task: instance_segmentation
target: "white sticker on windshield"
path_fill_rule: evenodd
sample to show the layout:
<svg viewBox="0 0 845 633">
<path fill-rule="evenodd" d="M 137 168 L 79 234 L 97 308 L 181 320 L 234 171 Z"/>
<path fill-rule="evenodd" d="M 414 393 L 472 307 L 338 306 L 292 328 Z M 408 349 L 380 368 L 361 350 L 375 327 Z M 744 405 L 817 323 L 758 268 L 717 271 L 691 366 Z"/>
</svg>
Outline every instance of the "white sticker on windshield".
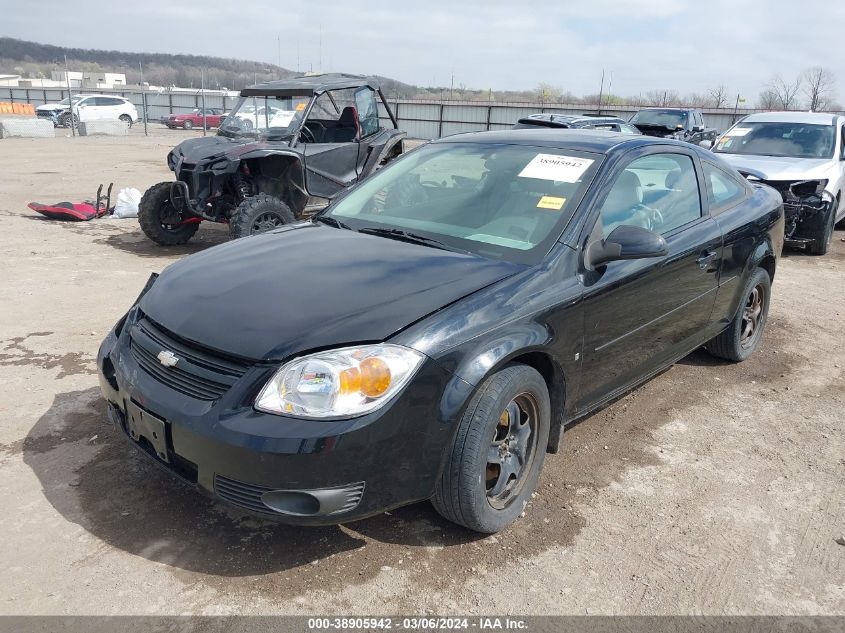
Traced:
<svg viewBox="0 0 845 633">
<path fill-rule="evenodd" d="M 548 154 L 537 154 L 518 175 L 520 177 L 572 183 L 576 182 L 590 166 L 594 161 L 590 159 Z"/>
<path fill-rule="evenodd" d="M 738 127 L 732 129 L 725 133 L 725 136 L 737 136 L 741 137 L 746 135 L 751 132 L 751 128 L 744 128 Z"/>
<path fill-rule="evenodd" d="M 270 127 L 288 127 L 294 117 L 296 113 L 295 111 L 282 110 L 275 113 L 270 122 Z"/>
</svg>

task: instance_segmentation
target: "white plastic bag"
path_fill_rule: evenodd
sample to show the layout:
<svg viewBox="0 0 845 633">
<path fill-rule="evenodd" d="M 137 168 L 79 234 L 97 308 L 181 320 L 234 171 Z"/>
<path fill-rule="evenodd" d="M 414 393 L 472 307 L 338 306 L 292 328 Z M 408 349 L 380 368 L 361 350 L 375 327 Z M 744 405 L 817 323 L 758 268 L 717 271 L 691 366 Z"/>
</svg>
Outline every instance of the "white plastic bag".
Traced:
<svg viewBox="0 0 845 633">
<path fill-rule="evenodd" d="M 118 218 L 134 218 L 138 216 L 138 210 L 142 195 L 140 191 L 134 188 L 124 188 L 119 191 L 114 209 L 113 217 Z"/>
</svg>

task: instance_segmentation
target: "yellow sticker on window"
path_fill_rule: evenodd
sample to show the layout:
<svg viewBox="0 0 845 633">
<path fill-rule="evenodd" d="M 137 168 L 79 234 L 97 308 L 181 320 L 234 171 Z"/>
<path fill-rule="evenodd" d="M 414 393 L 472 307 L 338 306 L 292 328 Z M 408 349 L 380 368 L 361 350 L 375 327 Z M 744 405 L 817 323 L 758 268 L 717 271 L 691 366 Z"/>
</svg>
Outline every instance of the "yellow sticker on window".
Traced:
<svg viewBox="0 0 845 633">
<path fill-rule="evenodd" d="M 566 202 L 566 198 L 547 196 L 543 196 L 539 201 L 536 208 L 555 210 L 560 210 Z"/>
<path fill-rule="evenodd" d="M 296 105 L 296 111 L 301 111 L 305 109 L 306 105 L 305 103 L 300 103 Z"/>
</svg>

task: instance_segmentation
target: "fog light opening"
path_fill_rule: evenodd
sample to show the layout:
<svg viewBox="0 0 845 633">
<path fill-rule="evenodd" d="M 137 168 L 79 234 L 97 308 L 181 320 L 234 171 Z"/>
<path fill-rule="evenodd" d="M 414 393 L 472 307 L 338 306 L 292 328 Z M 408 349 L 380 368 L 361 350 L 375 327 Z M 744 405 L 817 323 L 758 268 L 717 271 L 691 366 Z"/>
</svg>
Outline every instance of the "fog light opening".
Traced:
<svg viewBox="0 0 845 633">
<path fill-rule="evenodd" d="M 308 493 L 299 491 L 288 491 L 278 490 L 266 492 L 261 496 L 261 500 L 265 505 L 273 510 L 282 514 L 297 516 L 313 516 L 319 514 L 321 505 L 319 500 L 314 496 Z"/>
<path fill-rule="evenodd" d="M 108 356 L 103 359 L 102 368 L 103 374 L 106 379 L 108 383 L 114 390 L 118 390 L 118 385 L 116 379 L 115 370 L 113 364 Z"/>
</svg>

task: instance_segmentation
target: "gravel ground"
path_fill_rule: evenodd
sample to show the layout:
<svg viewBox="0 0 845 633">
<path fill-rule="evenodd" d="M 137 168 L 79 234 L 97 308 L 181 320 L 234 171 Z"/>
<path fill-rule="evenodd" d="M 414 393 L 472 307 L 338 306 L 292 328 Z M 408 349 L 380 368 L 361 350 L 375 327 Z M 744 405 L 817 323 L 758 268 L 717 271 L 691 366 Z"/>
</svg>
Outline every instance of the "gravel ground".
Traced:
<svg viewBox="0 0 845 633">
<path fill-rule="evenodd" d="M 0 614 L 512 613 L 535 614 L 845 614 L 845 548 L 834 540 L 845 535 L 845 334 L 845 232 L 836 231 L 832 253 L 820 258 L 793 253 L 782 259 L 775 281 L 768 329 L 756 356 L 741 365 L 726 364 L 698 351 L 626 397 L 565 432 L 562 452 L 550 457 L 526 517 L 496 537 L 480 537 L 447 524 L 425 503 L 345 526 L 302 529 L 247 519 L 194 493 L 136 455 L 106 422 L 93 362 L 100 340 L 135 298 L 149 274 L 186 255 L 226 240 L 224 227 L 203 225 L 191 245 L 161 249 L 145 240 L 135 220 L 103 220 L 76 224 L 45 221 L 25 208 L 26 202 L 90 199 L 101 181 L 141 189 L 170 177 L 163 160 L 171 145 L 194 133 L 157 129 L 146 139 L 136 127 L 129 138 L 67 138 L 0 141 L 0 254 L 4 269 L 0 291 L 0 545 L 4 572 L 0 577 Z"/>
</svg>

